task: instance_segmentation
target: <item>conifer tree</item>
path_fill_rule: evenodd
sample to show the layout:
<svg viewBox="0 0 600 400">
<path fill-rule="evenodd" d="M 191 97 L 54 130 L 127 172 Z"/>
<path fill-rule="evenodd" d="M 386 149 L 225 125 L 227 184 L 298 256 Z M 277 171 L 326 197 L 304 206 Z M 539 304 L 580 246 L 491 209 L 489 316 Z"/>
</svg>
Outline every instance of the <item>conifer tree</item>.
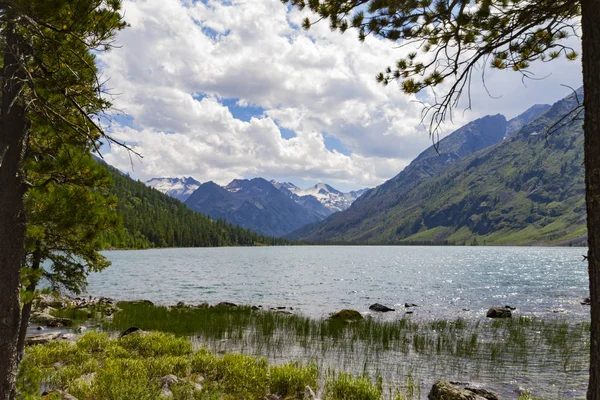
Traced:
<svg viewBox="0 0 600 400">
<path fill-rule="evenodd" d="M 7 0 L 0 2 L 0 49 L 2 53 L 0 64 L 0 201 L 0 400 L 14 398 L 17 361 L 17 342 L 20 323 L 20 270 L 25 261 L 26 211 L 23 197 L 32 184 L 26 178 L 25 164 L 28 157 L 31 129 L 39 119 L 46 128 L 35 133 L 41 137 L 54 136 L 59 144 L 55 154 L 36 154 L 40 158 L 55 156 L 69 146 L 80 152 L 96 146 L 100 138 L 105 137 L 98 120 L 111 105 L 102 94 L 103 88 L 95 65 L 94 52 L 110 50 L 115 32 L 126 27 L 120 13 L 121 0 Z"/>
</svg>

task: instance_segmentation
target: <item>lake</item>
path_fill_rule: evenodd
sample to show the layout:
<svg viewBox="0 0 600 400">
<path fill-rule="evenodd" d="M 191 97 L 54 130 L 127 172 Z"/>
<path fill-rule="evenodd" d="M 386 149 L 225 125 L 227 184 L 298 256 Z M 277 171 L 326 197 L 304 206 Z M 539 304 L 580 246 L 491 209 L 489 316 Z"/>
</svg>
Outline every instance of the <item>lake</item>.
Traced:
<svg viewBox="0 0 600 400">
<path fill-rule="evenodd" d="M 113 264 L 103 272 L 89 276 L 89 294 L 113 297 L 120 299 L 147 299 L 159 304 L 174 304 L 181 300 L 187 304 L 229 302 L 267 307 L 284 306 L 309 316 L 320 317 L 343 308 L 353 308 L 367 314 L 369 305 L 378 302 L 404 312 L 404 303 L 416 303 L 414 317 L 431 318 L 479 318 L 492 305 L 516 307 L 520 314 L 547 317 L 558 316 L 576 321 L 589 320 L 589 308 L 579 303 L 588 293 L 587 263 L 582 261 L 586 248 L 532 247 L 346 246 L 291 246 L 281 247 L 180 248 L 132 251 L 108 251 L 103 253 Z"/>
<path fill-rule="evenodd" d="M 372 332 L 361 332 L 361 325 L 354 325 L 341 337 L 320 333 L 323 325 L 316 324 L 311 333 L 304 335 L 281 319 L 279 327 L 264 333 L 264 326 L 231 326 L 225 335 L 200 334 L 192 336 L 193 341 L 218 353 L 236 351 L 264 357 L 275 363 L 288 362 L 290 358 L 318 363 L 322 372 L 331 367 L 355 373 L 382 374 L 386 382 L 397 386 L 414 376 L 426 395 L 434 379 L 447 379 L 480 384 L 497 392 L 503 398 L 518 398 L 517 392 L 523 386 L 542 398 L 583 398 L 587 384 L 589 333 L 589 307 L 579 303 L 588 293 L 587 265 L 583 260 L 584 248 L 512 247 L 297 246 L 284 247 L 163 249 L 136 251 L 109 251 L 104 253 L 114 264 L 103 272 L 89 276 L 89 294 L 124 299 L 147 299 L 165 306 L 182 301 L 188 304 L 228 302 L 260 306 L 293 308 L 293 313 L 319 318 L 344 308 L 356 309 L 365 315 L 370 314 L 368 306 L 376 302 L 395 308 L 395 312 L 373 316 L 397 327 L 373 325 Z M 536 319 L 515 318 L 507 322 L 485 318 L 486 311 L 492 305 L 517 307 L 516 314 Z M 405 303 L 417 303 L 408 316 Z M 417 323 L 408 331 L 400 326 L 412 326 L 404 318 Z M 385 330 L 381 339 L 376 334 Z"/>
</svg>

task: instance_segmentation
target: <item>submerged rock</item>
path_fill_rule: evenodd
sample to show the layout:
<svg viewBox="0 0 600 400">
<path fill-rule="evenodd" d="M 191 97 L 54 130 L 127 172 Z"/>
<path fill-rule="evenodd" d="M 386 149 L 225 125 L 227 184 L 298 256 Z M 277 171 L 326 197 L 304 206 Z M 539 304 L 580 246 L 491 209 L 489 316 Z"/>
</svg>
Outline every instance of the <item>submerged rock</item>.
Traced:
<svg viewBox="0 0 600 400">
<path fill-rule="evenodd" d="M 478 388 L 462 387 L 459 386 L 446 381 L 437 381 L 433 386 L 428 396 L 428 400 L 499 400 L 496 394 L 487 390 Z"/>
<path fill-rule="evenodd" d="M 379 303 L 374 303 L 376 304 L 372 304 L 369 308 L 370 310 L 378 312 L 386 312 L 395 311 L 395 310 Z"/>
<path fill-rule="evenodd" d="M 491 318 L 510 318 L 512 317 L 512 313 L 510 309 L 503 307 L 490 307 L 486 315 L 486 317 Z"/>
<path fill-rule="evenodd" d="M 330 319 L 334 320 L 355 321 L 363 320 L 364 318 L 358 311 L 349 309 L 344 309 L 340 311 L 331 315 Z"/>
<path fill-rule="evenodd" d="M 29 336 L 25 338 L 25 345 L 30 345 L 45 344 L 49 342 L 57 339 L 61 336 L 61 332 L 57 332 L 53 333 L 46 333 L 34 335 Z"/>
</svg>

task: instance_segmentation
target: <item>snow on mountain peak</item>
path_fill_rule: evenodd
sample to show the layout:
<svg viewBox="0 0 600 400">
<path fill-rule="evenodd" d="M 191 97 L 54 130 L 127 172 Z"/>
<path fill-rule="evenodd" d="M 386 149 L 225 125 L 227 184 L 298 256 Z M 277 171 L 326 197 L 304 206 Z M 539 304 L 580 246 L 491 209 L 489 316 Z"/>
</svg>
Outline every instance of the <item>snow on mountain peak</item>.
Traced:
<svg viewBox="0 0 600 400">
<path fill-rule="evenodd" d="M 166 177 L 162 178 L 153 178 L 147 181 L 146 180 L 146 185 L 160 191 L 161 192 L 177 199 L 183 202 L 202 184 L 200 182 L 191 177 L 179 177 L 173 178 Z"/>
<path fill-rule="evenodd" d="M 342 211 L 350 207 L 350 206 L 366 189 L 344 193 L 334 188 L 327 184 L 320 182 L 309 188 L 305 189 L 301 189 L 295 185 L 288 182 L 282 183 L 273 180 L 271 182 L 276 188 L 285 193 L 286 190 L 299 197 L 308 196 L 312 196 L 315 198 L 322 204 L 333 212 Z"/>
</svg>

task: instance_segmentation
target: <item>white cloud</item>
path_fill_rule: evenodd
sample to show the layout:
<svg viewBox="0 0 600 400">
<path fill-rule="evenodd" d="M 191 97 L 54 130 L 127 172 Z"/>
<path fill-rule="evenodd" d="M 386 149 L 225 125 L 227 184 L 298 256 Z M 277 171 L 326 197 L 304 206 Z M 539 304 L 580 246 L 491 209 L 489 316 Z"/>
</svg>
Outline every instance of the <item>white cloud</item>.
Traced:
<svg viewBox="0 0 600 400">
<path fill-rule="evenodd" d="M 375 82 L 374 75 L 401 55 L 391 44 L 371 37 L 361 44 L 353 31 L 343 35 L 329 30 L 327 23 L 317 24 L 308 32 L 297 29 L 304 12 L 290 11 L 278 0 L 243 0 L 184 3 L 176 0 L 125 0 L 124 7 L 130 27 L 119 34 L 118 43 L 122 48 L 100 56 L 102 68 L 116 97 L 115 106 L 133 117 L 135 128 L 119 126 L 111 128 L 119 138 L 135 145 L 145 158 L 135 162 L 134 176 L 143 179 L 160 176 L 191 175 L 202 181 L 213 180 L 221 184 L 243 176 L 263 176 L 267 178 L 296 177 L 300 180 L 322 180 L 347 183 L 356 187 L 377 185 L 393 176 L 430 143 L 426 130 L 420 124 L 420 106 L 393 86 L 383 87 Z M 477 91 L 475 112 L 457 115 L 456 127 L 478 115 L 524 109 L 538 100 L 530 97 L 506 102 L 494 101 Z M 239 99 L 238 106 L 253 105 L 266 111 L 247 122 L 235 118 L 221 100 L 230 98 Z M 124 170 L 130 170 L 130 157 L 121 149 L 113 148 L 106 157 L 108 162 Z M 323 135 L 335 136 L 352 153 L 348 156 L 326 148 Z M 297 137 L 287 140 L 282 138 L 278 126 L 294 131 Z M 502 77 L 492 79 L 494 87 L 507 88 Z M 561 97 L 545 94 L 544 101 Z M 560 69 L 560 77 L 572 69 Z"/>
</svg>

